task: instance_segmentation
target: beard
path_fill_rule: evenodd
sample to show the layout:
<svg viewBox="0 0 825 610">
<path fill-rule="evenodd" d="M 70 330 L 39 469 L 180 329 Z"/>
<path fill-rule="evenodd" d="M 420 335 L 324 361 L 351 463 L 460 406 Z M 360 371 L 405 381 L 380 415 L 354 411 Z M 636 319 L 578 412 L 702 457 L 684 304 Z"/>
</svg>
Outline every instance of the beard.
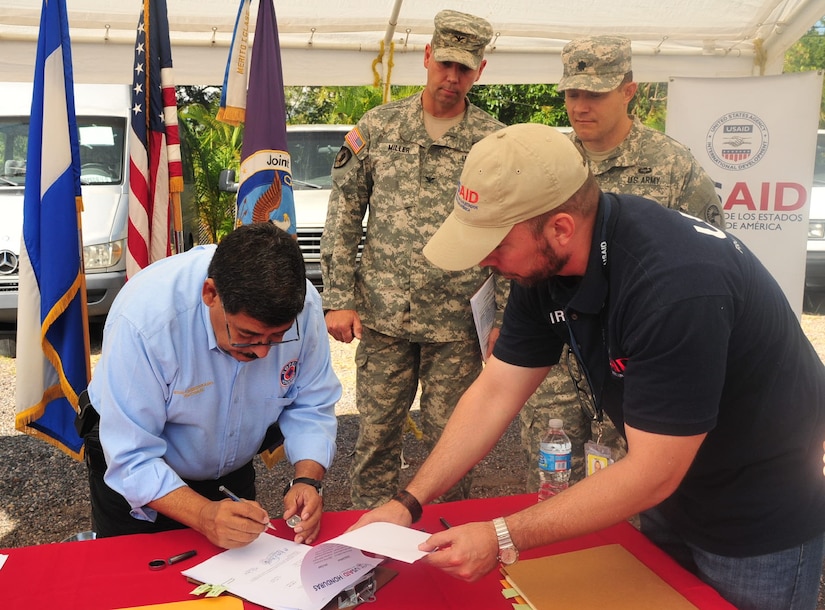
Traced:
<svg viewBox="0 0 825 610">
<path fill-rule="evenodd" d="M 560 256 L 546 239 L 542 237 L 534 263 L 530 272 L 523 274 L 515 273 L 504 276 L 515 281 L 519 284 L 526 287 L 531 287 L 557 276 L 562 269 L 566 266 L 570 258 L 569 254 Z"/>
</svg>

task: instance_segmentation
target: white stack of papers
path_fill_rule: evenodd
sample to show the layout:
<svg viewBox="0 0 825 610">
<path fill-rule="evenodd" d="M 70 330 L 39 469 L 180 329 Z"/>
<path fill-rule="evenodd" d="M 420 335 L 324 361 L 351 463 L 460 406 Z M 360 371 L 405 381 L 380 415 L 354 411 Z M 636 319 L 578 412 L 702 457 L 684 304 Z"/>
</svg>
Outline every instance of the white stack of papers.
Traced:
<svg viewBox="0 0 825 610">
<path fill-rule="evenodd" d="M 313 547 L 282 539 L 266 533 L 247 546 L 226 551 L 182 572 L 183 575 L 199 582 L 226 587 L 228 592 L 273 610 L 319 610 L 340 592 L 358 582 L 387 557 L 411 563 L 427 554 L 416 548 L 429 537 L 428 533 L 388 523 L 373 523 Z M 361 550 L 381 556 L 373 557 L 365 555 Z"/>
</svg>

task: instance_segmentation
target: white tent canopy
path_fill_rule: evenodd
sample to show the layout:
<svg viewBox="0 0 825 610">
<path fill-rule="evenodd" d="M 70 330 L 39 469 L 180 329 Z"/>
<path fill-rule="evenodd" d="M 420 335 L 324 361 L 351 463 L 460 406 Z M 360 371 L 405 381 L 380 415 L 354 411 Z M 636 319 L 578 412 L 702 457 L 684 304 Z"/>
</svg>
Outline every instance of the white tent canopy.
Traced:
<svg viewBox="0 0 825 610">
<path fill-rule="evenodd" d="M 275 0 L 286 85 L 368 85 L 387 76 L 392 84 L 421 84 L 423 80 L 422 52 L 432 33 L 434 15 L 444 7 L 484 16 L 492 23 L 495 34 L 487 53 L 488 64 L 481 83 L 556 83 L 561 75 L 560 49 L 570 39 L 584 34 L 613 33 L 627 36 L 632 40 L 634 76 L 637 81 L 664 81 L 673 76 L 731 77 L 781 73 L 784 52 L 825 13 L 825 0 L 525 0 L 301 0 Z M 76 82 L 130 83 L 136 26 L 141 0 L 67 0 Z M 222 84 L 239 0 L 167 0 L 176 84 Z M 0 9 L 0 80 L 31 81 L 42 0 L 3 0 Z M 254 22 L 258 2 L 252 6 Z"/>
</svg>

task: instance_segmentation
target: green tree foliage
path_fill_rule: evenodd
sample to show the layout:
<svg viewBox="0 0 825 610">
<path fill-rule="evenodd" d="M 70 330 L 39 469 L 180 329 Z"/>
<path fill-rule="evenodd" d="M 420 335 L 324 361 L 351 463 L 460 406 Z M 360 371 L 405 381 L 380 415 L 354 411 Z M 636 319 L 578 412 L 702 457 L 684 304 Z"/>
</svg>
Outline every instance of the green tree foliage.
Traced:
<svg viewBox="0 0 825 610">
<path fill-rule="evenodd" d="M 630 106 L 630 112 L 639 118 L 642 123 L 650 127 L 665 132 L 665 126 L 668 87 L 667 83 L 659 82 L 648 82 L 646 83 L 639 83 L 638 89 Z"/>
<path fill-rule="evenodd" d="M 382 103 L 381 88 L 368 86 L 359 86 L 355 87 L 328 87 L 331 105 L 328 123 L 354 124 L 370 109 Z"/>
<path fill-rule="evenodd" d="M 184 107 L 193 103 L 198 103 L 205 107 L 209 107 L 215 103 L 219 103 L 221 92 L 221 87 L 213 86 L 181 86 L 176 89 L 177 102 L 179 107 Z"/>
<path fill-rule="evenodd" d="M 352 87 L 286 87 L 287 120 L 288 124 L 355 124 L 366 111 L 382 103 L 382 88 L 367 86 L 354 86 Z M 392 87 L 393 100 L 420 91 L 420 87 Z"/>
<path fill-rule="evenodd" d="M 825 23 L 821 19 L 785 53 L 783 72 L 795 72 L 825 69 Z M 823 84 L 823 92 L 820 110 L 820 127 L 825 127 L 825 84 Z"/>
<path fill-rule="evenodd" d="M 332 90 L 336 88 L 326 87 L 292 86 L 284 87 L 285 91 L 286 119 L 288 124 L 326 124 L 334 121 L 329 121 L 334 103 Z"/>
<path fill-rule="evenodd" d="M 570 126 L 565 109 L 563 94 L 557 91 L 555 84 L 536 84 L 534 85 L 477 85 L 471 89 L 468 96 L 473 103 L 508 125 L 528 122 L 559 126 Z"/>
<path fill-rule="evenodd" d="M 202 227 L 206 229 L 210 240 L 215 243 L 226 233 L 231 232 L 234 223 L 235 193 L 222 192 L 218 187 L 220 170 L 239 167 L 243 127 L 231 126 L 216 119 L 219 97 L 205 100 L 210 105 L 206 106 L 198 102 L 191 102 L 182 107 L 179 113 L 181 136 L 187 140 L 195 176 L 195 204 L 197 215 Z"/>
</svg>

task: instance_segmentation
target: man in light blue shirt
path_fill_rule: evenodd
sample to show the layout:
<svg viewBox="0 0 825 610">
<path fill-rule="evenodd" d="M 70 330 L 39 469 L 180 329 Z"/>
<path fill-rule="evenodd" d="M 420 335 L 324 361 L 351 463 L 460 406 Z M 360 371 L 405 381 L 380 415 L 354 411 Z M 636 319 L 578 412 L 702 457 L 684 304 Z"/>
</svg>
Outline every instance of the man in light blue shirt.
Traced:
<svg viewBox="0 0 825 610">
<path fill-rule="evenodd" d="M 97 427 L 86 439 L 94 529 L 101 536 L 158 531 L 188 526 L 200 531 L 213 543 L 225 548 L 241 547 L 255 539 L 266 527 L 270 518 L 255 499 L 253 456 L 282 439 L 286 455 L 296 470 L 284 493 L 284 519 L 298 514 L 302 521 L 295 529 L 295 542 L 312 542 L 320 531 L 322 479 L 334 456 L 337 425 L 334 408 L 342 389 L 333 371 L 319 294 L 305 278 L 303 260 L 295 239 L 267 222 L 237 228 L 217 246 L 202 246 L 153 264 L 130 279 L 113 304 L 106 323 L 102 352 L 88 391 L 90 402 L 99 414 L 99 446 L 96 442 Z M 220 485 L 248 500 L 237 502 L 225 498 Z"/>
</svg>

